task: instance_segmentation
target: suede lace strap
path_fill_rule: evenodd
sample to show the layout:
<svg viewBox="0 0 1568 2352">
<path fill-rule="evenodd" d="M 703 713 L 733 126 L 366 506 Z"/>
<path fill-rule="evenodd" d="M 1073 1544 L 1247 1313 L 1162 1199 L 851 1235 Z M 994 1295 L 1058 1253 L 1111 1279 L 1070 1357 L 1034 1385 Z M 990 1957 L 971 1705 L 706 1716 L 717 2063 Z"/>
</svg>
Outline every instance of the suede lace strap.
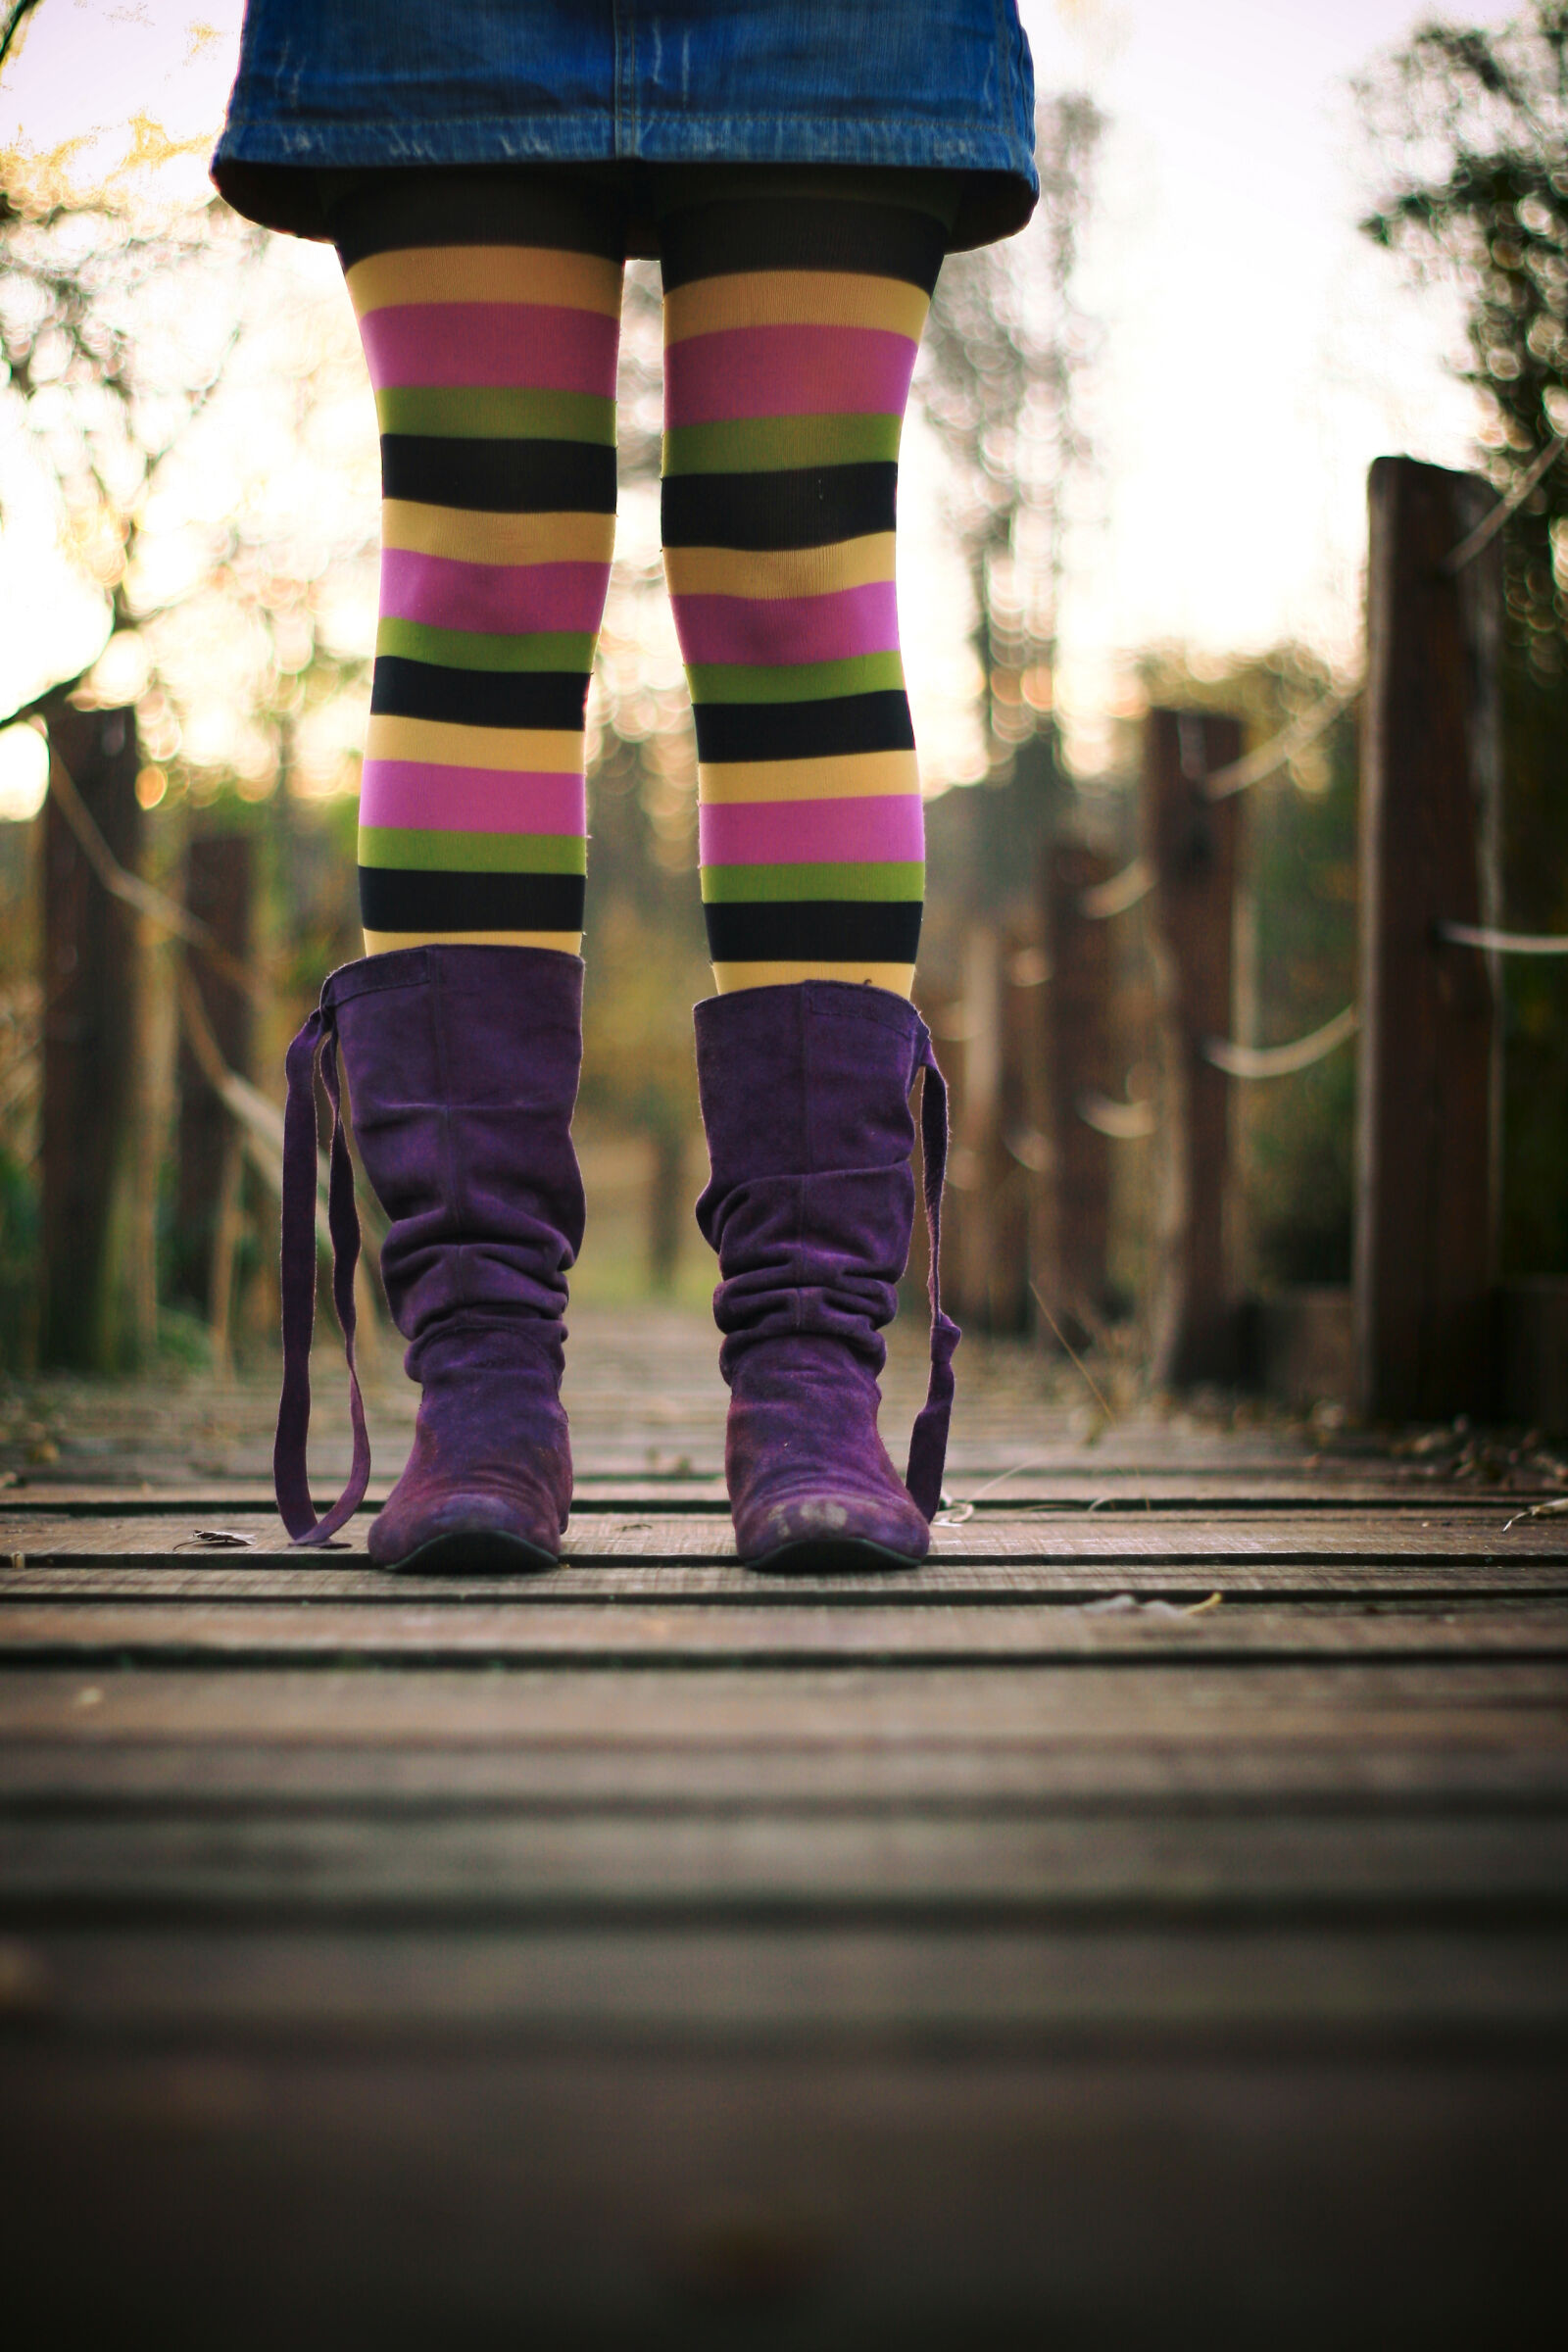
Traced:
<svg viewBox="0 0 1568 2352">
<path fill-rule="evenodd" d="M 324 1544 L 348 1521 L 365 1497 L 370 1469 L 370 1449 L 356 1363 L 354 1280 L 361 1243 L 352 1165 L 342 1117 L 336 1041 L 329 1008 L 314 1010 L 294 1040 L 287 1054 L 281 1217 L 281 1271 L 283 1377 L 274 1446 L 274 1487 L 281 1519 L 296 1544 Z M 328 1181 L 328 1227 L 333 1258 L 332 1294 L 347 1359 L 353 1438 L 353 1463 L 342 1494 L 324 1515 L 318 1519 L 308 1481 L 307 1445 L 310 1415 L 310 1354 L 316 1299 L 316 1213 L 318 1147 L 315 1080 L 318 1062 L 332 1113 Z"/>
<path fill-rule="evenodd" d="M 913 1426 L 906 1483 L 912 1499 L 929 1522 L 939 1506 L 955 1392 L 953 1357 L 961 1335 L 956 1322 L 942 1310 L 940 1284 L 941 1214 L 949 1138 L 948 1092 L 928 1034 L 922 1029 L 921 1070 L 925 1073 L 920 1101 L 924 1201 L 929 1248 L 928 1296 L 931 1309 L 930 1369 L 927 1396 Z"/>
</svg>

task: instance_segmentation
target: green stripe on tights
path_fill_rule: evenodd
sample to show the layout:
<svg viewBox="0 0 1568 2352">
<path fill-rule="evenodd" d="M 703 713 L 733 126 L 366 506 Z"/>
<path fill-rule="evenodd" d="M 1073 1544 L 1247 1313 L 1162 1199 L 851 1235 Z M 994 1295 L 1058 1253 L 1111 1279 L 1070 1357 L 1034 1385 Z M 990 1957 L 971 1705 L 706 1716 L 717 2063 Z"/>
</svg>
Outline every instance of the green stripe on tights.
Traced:
<svg viewBox="0 0 1568 2352">
<path fill-rule="evenodd" d="M 897 415 L 854 415 L 850 416 L 794 416 L 724 420 L 666 430 L 663 439 L 662 472 L 667 476 L 687 473 L 778 471 L 843 464 L 898 461 L 902 420 Z"/>
<path fill-rule="evenodd" d="M 377 626 L 376 653 L 407 658 L 447 668 L 501 672 L 553 672 L 586 676 L 592 669 L 594 640 L 589 635 L 573 633 L 493 634 L 443 629 L 399 618 L 382 617 Z"/>
<path fill-rule="evenodd" d="M 362 826 L 359 831 L 358 863 L 364 867 L 425 871 L 584 874 L 586 870 L 586 843 L 580 835 L 491 834 Z"/>
<path fill-rule="evenodd" d="M 692 700 L 699 704 L 764 704 L 802 703 L 905 687 L 901 654 L 894 651 L 830 662 L 779 665 L 701 664 L 688 670 Z"/>
<path fill-rule="evenodd" d="M 700 873 L 703 902 L 720 904 L 814 901 L 873 902 L 878 901 L 918 902 L 924 895 L 924 866 L 922 862 L 850 863 L 757 865 L 705 865 Z"/>
<path fill-rule="evenodd" d="M 513 387 L 384 387 L 375 397 L 381 433 L 469 439 L 558 439 L 614 446 L 616 436 L 614 400 L 577 392 Z"/>
</svg>

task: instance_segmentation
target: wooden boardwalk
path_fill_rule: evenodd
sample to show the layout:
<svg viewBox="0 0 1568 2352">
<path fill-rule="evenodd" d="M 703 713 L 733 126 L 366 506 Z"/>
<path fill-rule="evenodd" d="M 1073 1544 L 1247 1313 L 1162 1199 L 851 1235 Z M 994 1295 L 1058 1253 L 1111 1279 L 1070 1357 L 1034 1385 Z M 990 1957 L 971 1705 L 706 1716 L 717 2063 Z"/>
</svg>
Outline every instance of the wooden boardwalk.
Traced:
<svg viewBox="0 0 1568 2352">
<path fill-rule="evenodd" d="M 89 2324 L 210 2343 L 928 2345 L 1180 2343 L 1524 2343 L 1544 2337 L 1568 2192 L 1568 1515 L 1527 1515 L 1568 1486 L 1550 1452 L 1436 1432 L 1394 1448 L 1322 1429 L 1141 1415 L 1109 1431 L 1022 1352 L 966 1346 L 950 1489 L 974 1501 L 920 1574 L 835 1585 L 758 1581 L 735 1566 L 719 1478 L 722 1401 L 709 1334 L 686 1318 L 578 1318 L 570 1383 L 581 1492 L 562 1570 L 542 1581 L 407 1582 L 368 1569 L 361 1526 L 332 1553 L 290 1556 L 268 1507 L 269 1398 L 257 1391 L 40 1389 L 1 1398 L 7 1443 L 0 1642 L 0 2250 L 8 2304 L 46 2295 L 53 2342 Z M 410 1400 L 377 1390 L 378 1471 L 394 1472 Z M 323 1355 L 320 1486 L 343 1445 L 335 1379 Z M 900 1357 L 887 1422 L 906 1427 L 920 1366 Z"/>
</svg>

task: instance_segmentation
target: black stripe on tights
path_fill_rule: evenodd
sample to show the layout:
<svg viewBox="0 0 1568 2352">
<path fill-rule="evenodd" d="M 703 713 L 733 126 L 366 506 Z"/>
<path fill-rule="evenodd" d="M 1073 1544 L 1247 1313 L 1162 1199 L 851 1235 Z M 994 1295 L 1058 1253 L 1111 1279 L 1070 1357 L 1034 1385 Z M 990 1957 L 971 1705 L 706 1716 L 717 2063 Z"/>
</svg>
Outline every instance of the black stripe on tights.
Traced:
<svg viewBox="0 0 1568 2352">
<path fill-rule="evenodd" d="M 694 710 L 699 758 L 706 764 L 832 757 L 915 748 L 907 696 L 899 688 L 861 694 L 793 703 L 697 704 Z"/>
<path fill-rule="evenodd" d="M 382 496 L 469 511 L 504 513 L 588 512 L 613 514 L 616 503 L 616 452 L 612 446 L 552 439 L 473 439 L 387 433 L 381 437 Z"/>
<path fill-rule="evenodd" d="M 948 229 L 936 216 L 901 206 L 811 196 L 736 201 L 733 197 L 666 215 L 658 225 L 664 291 L 707 277 L 747 271 L 800 270 L 858 273 L 899 279 L 932 293 L 947 250 Z"/>
<path fill-rule="evenodd" d="M 893 461 L 752 473 L 697 473 L 666 476 L 662 483 L 662 537 L 666 548 L 710 547 L 759 552 L 816 547 L 895 529 L 898 468 Z"/>
<path fill-rule="evenodd" d="M 585 881 L 582 875 L 549 873 L 459 872 L 360 867 L 358 874 L 363 926 L 371 931 L 504 930 L 579 932 L 583 926 Z"/>
<path fill-rule="evenodd" d="M 704 906 L 710 955 L 714 963 L 760 960 L 861 960 L 908 964 L 916 960 L 921 925 L 922 902 L 817 902 L 713 903 Z"/>
<path fill-rule="evenodd" d="M 345 269 L 376 253 L 436 246 L 533 246 L 595 255 L 619 263 L 625 256 L 625 201 L 618 192 L 587 180 L 564 185 L 558 171 L 534 175 L 525 167 L 510 166 L 503 172 L 421 166 L 415 169 L 324 173 L 326 220 Z"/>
<path fill-rule="evenodd" d="M 574 731 L 583 728 L 589 678 L 580 673 L 454 669 L 402 656 L 382 655 L 375 659 L 372 680 L 371 711 L 377 714 L 494 727 Z"/>
</svg>

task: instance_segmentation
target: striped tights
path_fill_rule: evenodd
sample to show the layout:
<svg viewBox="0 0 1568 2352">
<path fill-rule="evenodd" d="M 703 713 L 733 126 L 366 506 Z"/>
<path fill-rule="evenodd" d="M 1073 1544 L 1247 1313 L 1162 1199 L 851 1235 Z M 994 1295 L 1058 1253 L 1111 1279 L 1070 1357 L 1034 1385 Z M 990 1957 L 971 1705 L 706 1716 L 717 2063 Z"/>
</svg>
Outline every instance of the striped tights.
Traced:
<svg viewBox="0 0 1568 2352">
<path fill-rule="evenodd" d="M 910 175 L 714 172 L 652 174 L 664 288 L 666 373 L 662 516 L 666 571 L 694 707 L 699 752 L 701 889 L 719 991 L 827 976 L 909 992 L 924 896 L 920 791 L 899 645 L 894 558 L 898 440 L 919 335 L 946 243 L 944 183 Z M 360 889 L 368 954 L 434 940 L 580 948 L 586 872 L 583 713 L 612 554 L 614 512 L 614 385 L 624 230 L 623 200 L 592 175 L 406 173 L 358 180 L 332 220 L 378 404 L 384 495 L 380 614 L 360 815 Z"/>
</svg>

